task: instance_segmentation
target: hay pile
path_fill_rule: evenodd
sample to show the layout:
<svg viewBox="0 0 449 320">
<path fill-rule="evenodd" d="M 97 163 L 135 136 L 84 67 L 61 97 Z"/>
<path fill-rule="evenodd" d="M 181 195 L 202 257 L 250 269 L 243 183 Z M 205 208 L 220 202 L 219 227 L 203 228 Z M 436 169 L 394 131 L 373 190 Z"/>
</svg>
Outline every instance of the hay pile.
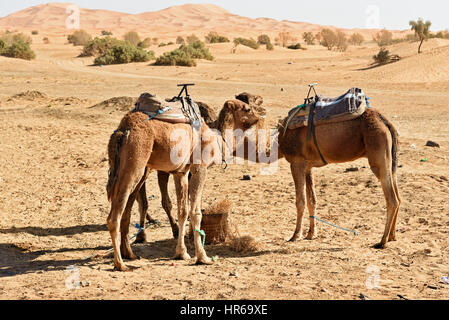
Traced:
<svg viewBox="0 0 449 320">
<path fill-rule="evenodd" d="M 232 206 L 232 202 L 228 200 L 224 200 L 213 204 L 204 210 L 203 211 L 203 217 L 201 227 L 201 229 L 205 231 L 206 235 L 206 244 L 219 244 L 224 243 L 233 251 L 240 253 L 246 253 L 259 251 L 261 248 L 261 244 L 256 241 L 252 236 L 241 236 L 236 225 L 230 221 L 230 215 Z M 192 228 L 190 227 L 189 236 L 193 238 Z"/>
</svg>

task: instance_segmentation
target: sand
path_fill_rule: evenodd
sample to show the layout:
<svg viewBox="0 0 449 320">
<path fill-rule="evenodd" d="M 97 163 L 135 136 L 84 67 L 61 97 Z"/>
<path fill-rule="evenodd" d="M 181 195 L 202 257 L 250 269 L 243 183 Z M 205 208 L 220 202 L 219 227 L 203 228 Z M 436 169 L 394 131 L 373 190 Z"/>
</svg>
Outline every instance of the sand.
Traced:
<svg viewBox="0 0 449 320">
<path fill-rule="evenodd" d="M 446 299 L 449 294 L 449 285 L 441 282 L 442 277 L 449 275 L 448 259 L 449 133 L 449 80 L 447 56 L 449 41 L 435 41 L 424 44 L 424 53 L 418 57 L 416 43 L 393 46 L 390 51 L 406 56 L 401 62 L 365 71 L 378 47 L 373 44 L 350 48 L 346 53 L 331 52 L 322 47 L 311 46 L 305 51 L 292 51 L 279 48 L 272 52 L 243 50 L 231 55 L 232 44 L 210 45 L 215 61 L 200 61 L 197 68 L 155 67 L 145 63 L 101 67 L 91 67 L 91 58 L 76 58 L 81 49 L 65 44 L 61 35 L 52 35 L 48 46 L 36 41 L 32 46 L 38 58 L 31 62 L 0 57 L 0 299 L 359 299 L 360 293 L 375 299 L 399 299 L 398 295 L 411 299 Z M 251 236 L 257 241 L 259 250 L 248 253 L 237 253 L 226 245 L 206 246 L 207 254 L 220 257 L 213 266 L 194 266 L 194 261 L 173 261 L 175 246 L 168 221 L 161 207 L 155 174 L 151 175 L 147 185 L 148 194 L 156 196 L 150 203 L 150 212 L 162 225 L 147 230 L 149 243 L 134 247 L 141 260 L 125 263 L 138 268 L 130 273 L 114 272 L 111 257 L 87 260 L 89 256 L 110 248 L 111 242 L 105 223 L 110 209 L 105 190 L 108 168 L 106 149 L 109 137 L 126 111 L 126 107 L 101 102 L 116 97 L 136 97 L 147 90 L 168 98 L 178 93 L 177 83 L 195 82 L 196 86 L 190 90 L 193 97 L 208 104 L 218 111 L 225 101 L 244 91 L 262 95 L 268 112 L 268 126 L 272 127 L 305 97 L 308 83 L 319 82 L 318 92 L 333 97 L 354 86 L 361 87 L 371 97 L 372 105 L 392 121 L 400 133 L 400 146 L 398 175 L 400 192 L 403 200 L 398 221 L 398 240 L 384 250 L 375 250 L 371 246 L 380 241 L 385 223 L 385 200 L 379 183 L 369 169 L 365 159 L 315 170 L 316 189 L 318 200 L 317 216 L 327 221 L 358 232 L 359 236 L 318 223 L 319 236 L 315 241 L 286 242 L 293 234 L 296 218 L 294 186 L 288 163 L 281 159 L 277 175 L 262 176 L 258 165 L 232 165 L 224 172 L 219 166 L 210 169 L 203 199 L 203 207 L 224 199 L 232 201 L 231 219 L 236 222 L 241 236 Z M 74 274 L 66 269 L 76 265 L 81 283 L 79 290 L 68 290 L 66 285 Z M 372 274 L 366 270 L 379 270 L 379 289 L 370 289 Z M 438 142 L 442 148 L 424 147 L 428 139 Z M 174 185 L 170 182 L 170 194 L 175 204 Z M 358 172 L 344 172 L 350 167 L 358 167 Z M 193 244 L 188 242 L 189 253 L 194 256 Z M 251 181 L 241 181 L 243 175 L 251 175 Z M 134 207 L 132 223 L 139 221 Z M 304 233 L 309 225 L 305 219 Z"/>
</svg>

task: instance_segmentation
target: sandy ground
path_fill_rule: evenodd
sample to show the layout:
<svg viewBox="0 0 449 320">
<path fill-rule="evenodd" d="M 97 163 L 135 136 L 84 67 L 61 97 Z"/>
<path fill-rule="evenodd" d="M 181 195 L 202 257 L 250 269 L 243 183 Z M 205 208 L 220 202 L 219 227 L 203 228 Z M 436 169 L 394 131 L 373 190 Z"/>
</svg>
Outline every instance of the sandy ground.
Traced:
<svg viewBox="0 0 449 320">
<path fill-rule="evenodd" d="M 50 45 L 34 44 L 38 59 L 30 62 L 0 57 L 0 299 L 359 299 L 360 294 L 376 299 L 399 299 L 399 295 L 409 299 L 448 299 L 449 285 L 442 282 L 442 276 L 449 276 L 448 253 L 449 216 L 447 203 L 449 194 L 449 92 L 448 61 L 449 41 L 430 41 L 425 44 L 423 54 L 417 57 L 415 44 L 400 44 L 389 49 L 406 58 L 395 64 L 366 70 L 378 48 L 373 45 L 350 49 L 345 53 L 330 52 L 320 47 L 311 47 L 306 51 L 289 51 L 278 48 L 273 52 L 240 48 L 232 55 L 230 45 L 213 45 L 211 49 L 216 58 L 215 62 L 200 62 L 198 68 L 154 67 L 146 63 L 92 68 L 92 59 L 75 58 L 80 50 L 53 39 Z M 215 166 L 210 171 L 203 199 L 203 207 L 225 198 L 233 202 L 231 217 L 242 235 L 252 235 L 258 242 L 261 250 L 246 254 L 235 253 L 228 245 L 206 246 L 207 253 L 220 259 L 212 266 L 194 266 L 194 260 L 182 262 L 171 260 L 176 248 L 167 219 L 160 205 L 160 197 L 154 174 L 148 179 L 148 194 L 156 196 L 150 203 L 150 211 L 163 225 L 147 230 L 149 243 L 135 246 L 135 251 L 143 259 L 126 263 L 138 268 L 130 273 L 114 272 L 111 257 L 87 260 L 92 255 L 112 246 L 105 224 L 110 207 L 105 192 L 108 167 L 106 148 L 110 134 L 114 131 L 125 111 L 112 108 L 90 108 L 96 104 L 112 97 L 136 97 L 147 90 L 169 98 L 178 93 L 176 83 L 196 82 L 191 94 L 198 100 L 206 102 L 218 110 L 226 100 L 244 90 L 264 96 L 271 128 L 305 97 L 307 83 L 320 82 L 319 93 L 333 97 L 353 86 L 362 87 L 371 98 L 372 105 L 392 121 L 400 133 L 400 166 L 398 174 L 400 192 L 403 200 L 398 221 L 398 241 L 381 251 L 370 248 L 382 237 L 386 217 L 383 193 L 365 159 L 315 170 L 318 216 L 333 223 L 360 232 L 358 236 L 318 223 L 319 235 L 316 240 L 287 243 L 293 232 L 296 219 L 294 187 L 288 163 L 282 159 L 277 175 L 261 176 L 257 165 L 233 165 L 225 171 Z M 80 289 L 68 290 L 66 285 L 78 271 L 81 283 Z M 379 270 L 379 288 L 369 289 L 373 275 L 366 270 Z M 29 90 L 38 90 L 43 96 L 12 96 Z M 427 140 L 437 141 L 442 148 L 424 147 Z M 350 166 L 359 168 L 358 172 L 344 173 Z M 240 180 L 246 174 L 253 176 L 251 181 Z M 134 207 L 132 223 L 139 221 Z M 170 182 L 170 194 L 175 200 L 174 187 Z M 189 252 L 194 256 L 193 245 L 189 241 Z M 67 270 L 76 265 L 76 272 Z M 304 233 L 309 225 L 305 219 Z"/>
</svg>

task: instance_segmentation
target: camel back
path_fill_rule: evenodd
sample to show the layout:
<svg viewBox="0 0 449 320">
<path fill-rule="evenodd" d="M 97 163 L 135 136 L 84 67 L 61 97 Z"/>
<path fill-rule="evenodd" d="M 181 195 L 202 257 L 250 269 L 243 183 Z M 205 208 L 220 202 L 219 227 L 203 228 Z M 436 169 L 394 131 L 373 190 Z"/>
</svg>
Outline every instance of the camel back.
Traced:
<svg viewBox="0 0 449 320">
<path fill-rule="evenodd" d="M 365 112 L 367 107 L 366 102 L 366 97 L 362 90 L 358 88 L 351 88 L 348 92 L 336 98 L 329 98 L 321 96 L 317 96 L 315 106 L 314 125 L 318 126 L 325 124 L 352 120 L 361 116 Z M 310 104 L 306 105 L 301 105 L 290 110 L 286 125 L 287 125 L 288 129 L 296 129 L 302 127 L 308 126 L 309 113 L 311 108 Z"/>
<path fill-rule="evenodd" d="M 143 93 L 138 99 L 135 106 L 134 112 L 141 112 L 147 114 L 150 118 L 171 123 L 182 123 L 191 124 L 192 126 L 201 127 L 201 122 L 200 111 L 198 106 L 194 101 L 189 98 L 182 97 L 173 99 L 169 101 L 164 100 L 156 95 L 148 93 Z"/>
</svg>

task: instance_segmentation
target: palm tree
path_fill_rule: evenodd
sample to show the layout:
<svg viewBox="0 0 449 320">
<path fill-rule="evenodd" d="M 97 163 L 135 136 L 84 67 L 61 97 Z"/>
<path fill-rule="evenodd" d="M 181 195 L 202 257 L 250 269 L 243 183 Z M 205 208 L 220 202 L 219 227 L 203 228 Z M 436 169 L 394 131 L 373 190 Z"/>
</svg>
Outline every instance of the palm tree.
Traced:
<svg viewBox="0 0 449 320">
<path fill-rule="evenodd" d="M 419 39 L 420 40 L 420 44 L 418 50 L 419 55 L 421 52 L 421 48 L 424 41 L 428 39 L 430 34 L 429 31 L 430 27 L 432 23 L 429 21 L 424 22 L 422 18 L 419 18 L 418 21 L 413 21 L 412 19 L 409 23 L 410 27 L 411 25 L 411 30 L 414 30 L 416 35 Z"/>
</svg>

